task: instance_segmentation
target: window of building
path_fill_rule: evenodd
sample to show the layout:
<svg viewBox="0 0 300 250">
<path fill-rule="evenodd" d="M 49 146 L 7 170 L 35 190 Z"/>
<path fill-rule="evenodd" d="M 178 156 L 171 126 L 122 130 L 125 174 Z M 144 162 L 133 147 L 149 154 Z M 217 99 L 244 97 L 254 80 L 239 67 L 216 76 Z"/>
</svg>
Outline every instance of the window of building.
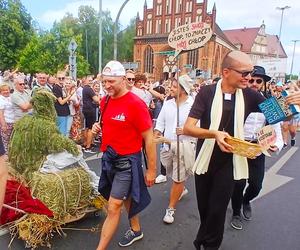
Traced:
<svg viewBox="0 0 300 250">
<path fill-rule="evenodd" d="M 144 72 L 147 73 L 153 73 L 153 50 L 151 46 L 149 44 L 145 50 L 144 55 Z"/>
<path fill-rule="evenodd" d="M 185 16 L 185 24 L 187 24 L 191 23 L 191 16 L 187 16 L 186 18 Z"/>
<path fill-rule="evenodd" d="M 176 0 L 176 13 L 180 13 L 182 10 L 182 0 Z"/>
<path fill-rule="evenodd" d="M 180 17 L 176 17 L 175 20 L 175 28 L 176 28 L 181 25 L 181 18 Z"/>
<path fill-rule="evenodd" d="M 141 36 L 142 36 L 142 28 L 140 26 L 138 29 L 138 34 L 136 35 Z"/>
<path fill-rule="evenodd" d="M 156 13 L 158 15 L 162 15 L 162 4 L 158 4 L 157 6 Z"/>
<path fill-rule="evenodd" d="M 170 33 L 171 31 L 171 19 L 167 18 L 165 21 L 165 33 Z"/>
<path fill-rule="evenodd" d="M 156 21 L 156 33 L 158 34 L 162 32 L 161 28 L 162 22 L 162 21 L 163 20 L 159 19 L 157 20 Z"/>
<path fill-rule="evenodd" d="M 152 32 L 152 14 L 148 14 L 147 17 L 147 21 L 146 34 L 151 34 Z"/>
<path fill-rule="evenodd" d="M 171 14 L 172 10 L 172 0 L 166 0 L 166 14 Z"/>
<path fill-rule="evenodd" d="M 191 64 L 193 68 L 197 68 L 198 66 L 198 62 L 199 50 L 197 49 L 193 49 L 195 50 L 190 50 L 188 53 L 188 55 L 187 64 Z"/>
<path fill-rule="evenodd" d="M 186 12 L 192 12 L 192 4 L 193 2 L 188 0 L 186 3 Z"/>
</svg>

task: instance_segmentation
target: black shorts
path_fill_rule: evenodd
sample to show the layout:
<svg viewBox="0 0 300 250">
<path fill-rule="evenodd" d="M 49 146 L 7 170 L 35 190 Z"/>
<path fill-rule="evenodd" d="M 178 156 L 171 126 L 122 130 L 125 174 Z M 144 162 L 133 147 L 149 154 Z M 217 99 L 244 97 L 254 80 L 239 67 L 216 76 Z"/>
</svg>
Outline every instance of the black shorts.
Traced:
<svg viewBox="0 0 300 250">
<path fill-rule="evenodd" d="M 88 129 L 92 129 L 93 124 L 96 122 L 96 112 L 83 112 L 85 120 L 85 128 Z"/>
<path fill-rule="evenodd" d="M 130 194 L 132 179 L 132 175 L 131 168 L 123 171 L 118 171 L 115 173 L 112 185 L 112 187 L 110 195 L 112 197 L 119 200 L 127 200 Z"/>
</svg>

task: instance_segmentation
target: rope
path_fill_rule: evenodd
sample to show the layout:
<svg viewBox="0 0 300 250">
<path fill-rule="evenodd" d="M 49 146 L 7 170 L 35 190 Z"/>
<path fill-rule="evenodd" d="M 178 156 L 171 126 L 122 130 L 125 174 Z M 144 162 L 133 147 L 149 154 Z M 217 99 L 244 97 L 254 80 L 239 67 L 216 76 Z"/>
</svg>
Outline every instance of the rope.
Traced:
<svg viewBox="0 0 300 250">
<path fill-rule="evenodd" d="M 76 206 L 78 207 L 81 197 L 82 191 L 82 186 L 80 174 L 79 174 L 77 169 L 75 169 L 76 171 L 77 177 L 78 175 L 79 185 L 79 192 L 77 202 L 76 201 L 77 205 Z"/>
<path fill-rule="evenodd" d="M 64 204 L 64 211 L 66 214 L 67 210 L 67 206 L 66 208 L 67 204 L 67 197 L 65 187 L 62 179 L 57 173 L 53 172 L 53 174 L 57 176 L 61 184 L 63 190 Z"/>
</svg>

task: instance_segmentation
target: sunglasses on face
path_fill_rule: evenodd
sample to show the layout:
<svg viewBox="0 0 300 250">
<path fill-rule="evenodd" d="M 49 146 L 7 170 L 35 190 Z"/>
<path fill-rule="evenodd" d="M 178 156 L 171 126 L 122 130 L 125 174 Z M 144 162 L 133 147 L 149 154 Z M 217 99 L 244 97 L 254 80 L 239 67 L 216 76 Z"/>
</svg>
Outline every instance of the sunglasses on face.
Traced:
<svg viewBox="0 0 300 250">
<path fill-rule="evenodd" d="M 134 81 L 136 79 L 134 78 L 127 78 L 128 81 Z"/>
<path fill-rule="evenodd" d="M 241 74 L 242 77 L 245 77 L 249 75 L 250 73 L 250 76 L 253 72 L 253 70 L 251 71 L 241 71 L 231 68 L 229 68 L 229 69 L 234 71 L 240 74 Z"/>
<path fill-rule="evenodd" d="M 261 79 L 251 79 L 250 78 L 249 83 L 252 84 L 255 82 L 258 84 L 260 84 L 264 81 Z"/>
<path fill-rule="evenodd" d="M 58 80 L 65 80 L 65 77 L 58 77 Z"/>
<path fill-rule="evenodd" d="M 17 85 L 24 86 L 25 86 L 25 83 L 20 83 Z"/>
</svg>

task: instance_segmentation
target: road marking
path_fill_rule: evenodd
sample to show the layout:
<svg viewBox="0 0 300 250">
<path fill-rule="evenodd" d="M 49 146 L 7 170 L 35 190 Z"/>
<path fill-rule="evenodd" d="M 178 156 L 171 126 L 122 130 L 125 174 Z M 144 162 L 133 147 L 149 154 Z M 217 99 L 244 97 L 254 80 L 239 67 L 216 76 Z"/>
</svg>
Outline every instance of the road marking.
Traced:
<svg viewBox="0 0 300 250">
<path fill-rule="evenodd" d="M 257 198 L 260 198 L 269 193 L 273 191 L 283 185 L 294 179 L 294 178 L 289 177 L 276 174 L 279 172 L 279 171 L 285 164 L 294 154 L 299 148 L 297 147 L 292 147 L 271 167 L 265 174 L 262 190 Z"/>
</svg>

